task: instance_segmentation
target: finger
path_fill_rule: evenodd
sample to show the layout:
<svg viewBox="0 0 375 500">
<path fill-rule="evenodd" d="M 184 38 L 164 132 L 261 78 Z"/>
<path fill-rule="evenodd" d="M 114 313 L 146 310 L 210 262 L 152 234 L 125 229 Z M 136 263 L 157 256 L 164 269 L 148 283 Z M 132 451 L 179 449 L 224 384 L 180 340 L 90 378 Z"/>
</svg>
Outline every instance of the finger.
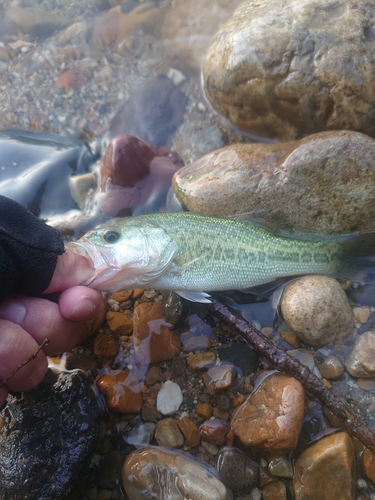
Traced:
<svg viewBox="0 0 375 500">
<path fill-rule="evenodd" d="M 62 316 L 69 320 L 76 321 L 86 321 L 91 319 L 96 316 L 102 305 L 104 300 L 102 294 L 96 290 L 81 286 L 76 286 L 63 291 L 59 298 L 59 306 Z"/>
<path fill-rule="evenodd" d="M 47 337 L 50 342 L 43 350 L 47 355 L 52 355 L 72 349 L 78 343 L 88 336 L 86 322 L 82 323 L 66 319 L 60 312 L 59 305 L 45 299 L 16 295 L 12 295 L 3 300 L 0 306 L 0 317 L 13 322 L 21 327 L 40 345 Z M 95 311 L 91 314 L 95 315 Z"/>
<path fill-rule="evenodd" d="M 38 350 L 38 343 L 22 328 L 18 325 L 6 320 L 0 320 L 0 380 L 4 381 L 23 363 L 33 356 Z M 40 383 L 43 379 L 47 371 L 48 365 L 46 357 L 42 350 L 35 357 L 18 371 L 6 382 L 7 389 L 14 391 L 21 391 L 31 389 Z M 0 398 L 4 397 L 5 391 L 3 386 Z"/>
<path fill-rule="evenodd" d="M 92 260 L 82 255 L 78 255 L 68 248 L 67 248 L 63 254 L 58 257 L 55 271 L 49 286 L 44 293 L 52 293 L 65 290 L 73 286 L 79 285 L 93 275 L 94 271 Z"/>
</svg>

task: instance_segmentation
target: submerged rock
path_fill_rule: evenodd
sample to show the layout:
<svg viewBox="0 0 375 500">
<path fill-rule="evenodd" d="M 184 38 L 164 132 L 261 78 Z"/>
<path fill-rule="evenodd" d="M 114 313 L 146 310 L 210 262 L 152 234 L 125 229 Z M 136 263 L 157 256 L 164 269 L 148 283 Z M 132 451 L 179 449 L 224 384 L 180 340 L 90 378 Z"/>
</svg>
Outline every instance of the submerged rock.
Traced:
<svg viewBox="0 0 375 500">
<path fill-rule="evenodd" d="M 358 337 L 352 350 L 345 362 L 345 367 L 352 376 L 364 378 L 371 378 L 375 376 L 375 330 L 365 332 Z"/>
<path fill-rule="evenodd" d="M 356 480 L 355 458 L 353 444 L 349 435 L 344 432 L 341 432 L 336 434 L 322 438 L 321 440 L 311 446 L 298 457 L 295 464 L 295 471 L 293 483 L 295 496 L 296 500 L 330 500 L 334 498 L 342 500 L 355 500 Z"/>
<path fill-rule="evenodd" d="M 342 340 L 352 333 L 354 329 L 354 317 L 348 300 L 341 286 L 337 280 L 324 276 L 306 276 L 293 281 L 286 286 L 283 292 L 280 305 L 283 318 L 286 323 L 296 335 L 300 339 L 312 346 L 319 347 Z"/>
<path fill-rule="evenodd" d="M 341 131 L 316 134 L 299 141 L 282 144 L 236 144 L 217 150 L 182 168 L 175 174 L 172 183 L 173 189 L 178 199 L 186 210 L 208 215 L 227 216 L 249 213 L 265 218 L 275 230 L 285 229 L 302 232 L 340 234 L 346 234 L 356 231 L 375 231 L 375 140 L 357 132 Z"/>
<path fill-rule="evenodd" d="M 331 129 L 353 129 L 374 136 L 375 62 L 374 49 L 375 31 L 373 25 L 375 7 L 372 0 L 327 0 L 318 3 L 311 0 L 289 0 L 285 2 L 278 0 L 245 0 L 229 20 L 214 36 L 206 53 L 204 64 L 204 83 L 207 96 L 214 107 L 235 126 L 258 135 L 283 140 L 293 140 L 308 134 Z"/>
<path fill-rule="evenodd" d="M 231 425 L 232 430 L 246 446 L 256 451 L 277 454 L 284 454 L 290 452 L 296 447 L 304 416 L 304 391 L 300 383 L 294 379 L 285 375 L 270 375 L 259 386 L 235 412 L 232 418 Z"/>
<path fill-rule="evenodd" d="M 223 446 L 215 458 L 215 467 L 220 477 L 227 486 L 236 491 L 249 491 L 259 483 L 259 465 L 249 458 L 237 448 L 229 446 Z"/>
<path fill-rule="evenodd" d="M 94 449 L 99 434 L 97 401 L 88 381 L 81 371 L 56 374 L 50 370 L 42 383 L 35 389 L 23 393 L 16 397 L 10 396 L 6 407 L 1 414 L 5 420 L 5 426 L 1 429 L 0 448 L 0 500 L 26 499 L 31 500 L 49 500 L 69 493 L 71 484 Z"/>
<path fill-rule="evenodd" d="M 133 500 L 143 500 L 155 498 L 161 499 L 168 498 L 188 498 L 192 500 L 229 500 L 231 497 L 223 483 L 203 463 L 193 459 L 190 455 L 170 451 L 166 448 L 158 448 L 149 447 L 132 452 L 125 460 L 122 470 L 122 479 L 124 488 L 129 498 Z"/>
</svg>

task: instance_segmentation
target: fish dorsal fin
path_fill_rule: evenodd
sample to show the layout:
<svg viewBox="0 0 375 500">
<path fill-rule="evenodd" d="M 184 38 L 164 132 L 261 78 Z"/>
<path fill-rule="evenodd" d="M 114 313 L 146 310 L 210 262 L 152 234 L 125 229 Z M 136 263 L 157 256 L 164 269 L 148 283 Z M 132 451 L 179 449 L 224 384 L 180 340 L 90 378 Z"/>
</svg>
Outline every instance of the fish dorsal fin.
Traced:
<svg viewBox="0 0 375 500">
<path fill-rule="evenodd" d="M 174 292 L 179 295 L 179 296 L 192 302 L 207 303 L 211 303 L 210 296 L 208 293 L 204 292 L 179 291 L 178 291 Z"/>
</svg>

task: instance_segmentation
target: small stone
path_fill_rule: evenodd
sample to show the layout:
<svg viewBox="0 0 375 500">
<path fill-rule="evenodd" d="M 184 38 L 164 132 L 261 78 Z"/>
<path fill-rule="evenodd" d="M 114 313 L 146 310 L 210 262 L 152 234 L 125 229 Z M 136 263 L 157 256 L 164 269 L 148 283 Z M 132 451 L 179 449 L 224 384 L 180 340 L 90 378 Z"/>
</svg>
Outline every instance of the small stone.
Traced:
<svg viewBox="0 0 375 500">
<path fill-rule="evenodd" d="M 163 318 L 163 311 L 161 302 L 146 302 L 138 305 L 134 310 L 133 320 L 134 330 L 133 335 L 136 354 L 138 359 L 142 360 L 143 364 L 147 360 L 151 363 L 156 363 L 172 359 L 180 353 L 181 347 L 180 336 L 167 327 Z"/>
<path fill-rule="evenodd" d="M 146 422 L 136 426 L 134 426 L 126 437 L 126 441 L 127 443 L 137 447 L 143 447 L 149 445 L 152 440 L 154 436 L 156 427 L 154 423 L 150 422 Z"/>
<path fill-rule="evenodd" d="M 272 483 L 265 486 L 262 490 L 262 494 L 263 500 L 286 500 L 287 498 L 287 489 L 285 483 L 281 481 L 277 481 L 277 482 Z"/>
<path fill-rule="evenodd" d="M 145 500 L 145 490 L 148 498 L 185 498 L 191 500 L 227 500 L 228 493 L 223 483 L 202 463 L 187 454 L 183 455 L 177 452 L 170 452 L 164 449 L 150 447 L 134 451 L 126 457 L 122 470 L 122 481 L 126 494 L 133 500 Z M 165 481 L 161 481 L 162 476 L 168 479 Z"/>
<path fill-rule="evenodd" d="M 106 315 L 106 319 L 111 330 L 115 333 L 119 335 L 127 335 L 132 333 L 133 329 L 133 322 L 124 314 L 119 312 L 115 312 L 109 311 Z"/>
<path fill-rule="evenodd" d="M 375 331 L 371 330 L 364 333 L 357 338 L 354 347 L 345 362 L 345 366 L 348 371 L 353 377 L 370 378 L 375 376 Z"/>
<path fill-rule="evenodd" d="M 214 366 L 207 371 L 203 376 L 204 382 L 209 392 L 213 395 L 219 392 L 230 388 L 233 382 L 235 373 L 233 364 L 227 363 L 222 363 L 224 364 Z"/>
<path fill-rule="evenodd" d="M 358 386 L 361 390 L 372 391 L 375 385 L 375 380 L 357 379 L 357 384 Z"/>
<path fill-rule="evenodd" d="M 341 376 L 344 371 L 344 368 L 340 360 L 335 356 L 331 355 L 324 360 L 318 367 L 320 372 L 322 376 L 328 379 L 332 379 L 336 380 Z"/>
<path fill-rule="evenodd" d="M 227 395 L 223 394 L 220 394 L 216 396 L 216 398 L 217 408 L 222 411 L 229 411 L 231 407 L 231 401 L 229 397 Z"/>
<path fill-rule="evenodd" d="M 196 411 L 197 415 L 206 419 L 210 419 L 212 415 L 212 405 L 209 403 L 198 403 L 196 406 Z"/>
<path fill-rule="evenodd" d="M 171 448 L 179 448 L 183 446 L 184 442 L 184 438 L 182 434 L 176 421 L 172 418 L 165 418 L 157 423 L 155 431 L 155 438 L 159 446 L 165 446 Z"/>
<path fill-rule="evenodd" d="M 67 93 L 73 90 L 78 90 L 91 80 L 92 76 L 92 71 L 88 68 L 76 67 L 72 67 L 61 74 L 55 82 L 55 87 L 63 89 Z"/>
<path fill-rule="evenodd" d="M 116 412 L 125 413 L 138 413 L 142 407 L 142 402 L 141 385 L 132 373 L 126 370 L 113 370 L 99 376 L 96 380 L 96 384 L 100 393 L 104 396 L 109 409 Z"/>
<path fill-rule="evenodd" d="M 215 468 L 225 484 L 234 491 L 248 491 L 258 483 L 259 474 L 258 469 L 258 465 L 238 449 L 230 446 L 225 446 L 217 453 L 215 460 Z"/>
<path fill-rule="evenodd" d="M 149 404 L 144 404 L 142 407 L 142 416 L 143 420 L 153 422 L 157 422 L 162 419 L 162 414 L 153 406 Z"/>
<path fill-rule="evenodd" d="M 103 334 L 105 335 L 100 335 L 96 336 L 94 343 L 94 355 L 101 357 L 112 357 L 117 355 L 119 348 L 118 344 L 115 338 L 110 335 Z"/>
<path fill-rule="evenodd" d="M 187 417 L 183 417 L 178 423 L 179 427 L 183 434 L 189 446 L 194 447 L 198 446 L 200 442 L 200 436 L 198 428 L 191 418 Z"/>
<path fill-rule="evenodd" d="M 291 464 L 285 456 L 275 456 L 270 459 L 268 466 L 269 472 L 275 476 L 289 478 L 293 477 L 293 470 Z"/>
<path fill-rule="evenodd" d="M 23 33 L 38 37 L 52 35 L 53 32 L 68 25 L 71 21 L 67 18 L 52 12 L 50 12 L 36 5 L 32 7 L 27 7 L 23 8 L 13 7 L 6 10 L 5 16 L 6 22 L 12 24 Z"/>
<path fill-rule="evenodd" d="M 162 386 L 157 396 L 157 400 L 156 407 L 158 411 L 164 415 L 170 415 L 175 413 L 179 408 L 183 400 L 183 396 L 179 385 L 169 380 L 162 385 Z"/>
<path fill-rule="evenodd" d="M 366 323 L 369 318 L 371 313 L 371 309 L 368 307 L 357 307 L 353 308 L 353 314 L 355 318 L 355 320 L 362 324 L 362 323 Z"/>
<path fill-rule="evenodd" d="M 206 352 L 201 352 L 194 354 L 192 353 L 187 356 L 187 361 L 188 365 L 191 370 L 196 371 L 208 368 L 215 364 L 216 360 L 216 354 L 211 351 Z"/>
<path fill-rule="evenodd" d="M 313 346 L 320 347 L 345 338 L 354 331 L 354 320 L 348 299 L 337 280 L 324 276 L 306 276 L 290 282 L 285 288 L 281 300 L 281 312 L 285 322 L 300 339 Z"/>
<path fill-rule="evenodd" d="M 321 500 L 330 500 L 334 499 L 347 500 L 353 500 L 355 497 L 356 481 L 356 465 L 353 444 L 348 434 L 344 432 L 340 432 L 329 436 L 324 437 L 299 455 L 295 463 L 295 472 L 293 482 L 294 491 L 296 500 L 304 500 L 308 498 L 315 498 Z"/>
<path fill-rule="evenodd" d="M 154 366 L 150 367 L 145 378 L 144 383 L 147 385 L 153 385 L 159 382 L 164 382 L 165 378 L 164 374 L 162 370 L 159 366 Z"/>
<path fill-rule="evenodd" d="M 226 441 L 226 436 L 228 429 L 226 422 L 218 419 L 211 419 L 205 421 L 199 428 L 200 436 L 201 434 L 202 439 L 218 446 L 224 445 Z"/>
<path fill-rule="evenodd" d="M 366 477 L 374 483 L 375 483 L 375 455 L 367 448 L 365 448 L 361 456 L 361 464 Z"/>
<path fill-rule="evenodd" d="M 112 298 L 119 303 L 125 302 L 132 298 L 133 292 L 133 290 L 126 290 L 122 291 L 116 292 L 112 294 Z"/>
<path fill-rule="evenodd" d="M 257 451 L 278 454 L 287 454 L 296 447 L 304 416 L 304 391 L 300 383 L 294 379 L 285 375 L 271 375 L 264 380 L 242 405 L 237 408 L 232 418 L 231 425 L 232 430 L 245 445 Z"/>
</svg>

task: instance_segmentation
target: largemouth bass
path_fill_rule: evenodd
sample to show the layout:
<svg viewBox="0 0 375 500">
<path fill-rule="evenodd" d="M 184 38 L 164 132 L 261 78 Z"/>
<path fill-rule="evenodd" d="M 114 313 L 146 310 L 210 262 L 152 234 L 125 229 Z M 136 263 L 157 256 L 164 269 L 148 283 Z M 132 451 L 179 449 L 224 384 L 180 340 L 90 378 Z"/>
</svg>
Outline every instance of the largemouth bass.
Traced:
<svg viewBox="0 0 375 500">
<path fill-rule="evenodd" d="M 217 218 L 189 213 L 159 213 L 113 220 L 109 224 L 86 233 L 78 242 L 68 244 L 74 250 L 91 258 L 95 269 L 94 275 L 82 284 L 107 292 L 137 288 L 153 288 L 161 290 L 172 290 L 189 299 L 201 302 L 210 302 L 206 292 L 249 288 L 273 281 L 281 277 L 309 274 L 324 274 L 343 276 L 365 267 L 373 267 L 374 263 L 369 254 L 375 255 L 375 233 L 346 237 L 325 237 L 319 241 L 295 239 L 276 235 L 247 221 L 236 219 Z"/>
</svg>

